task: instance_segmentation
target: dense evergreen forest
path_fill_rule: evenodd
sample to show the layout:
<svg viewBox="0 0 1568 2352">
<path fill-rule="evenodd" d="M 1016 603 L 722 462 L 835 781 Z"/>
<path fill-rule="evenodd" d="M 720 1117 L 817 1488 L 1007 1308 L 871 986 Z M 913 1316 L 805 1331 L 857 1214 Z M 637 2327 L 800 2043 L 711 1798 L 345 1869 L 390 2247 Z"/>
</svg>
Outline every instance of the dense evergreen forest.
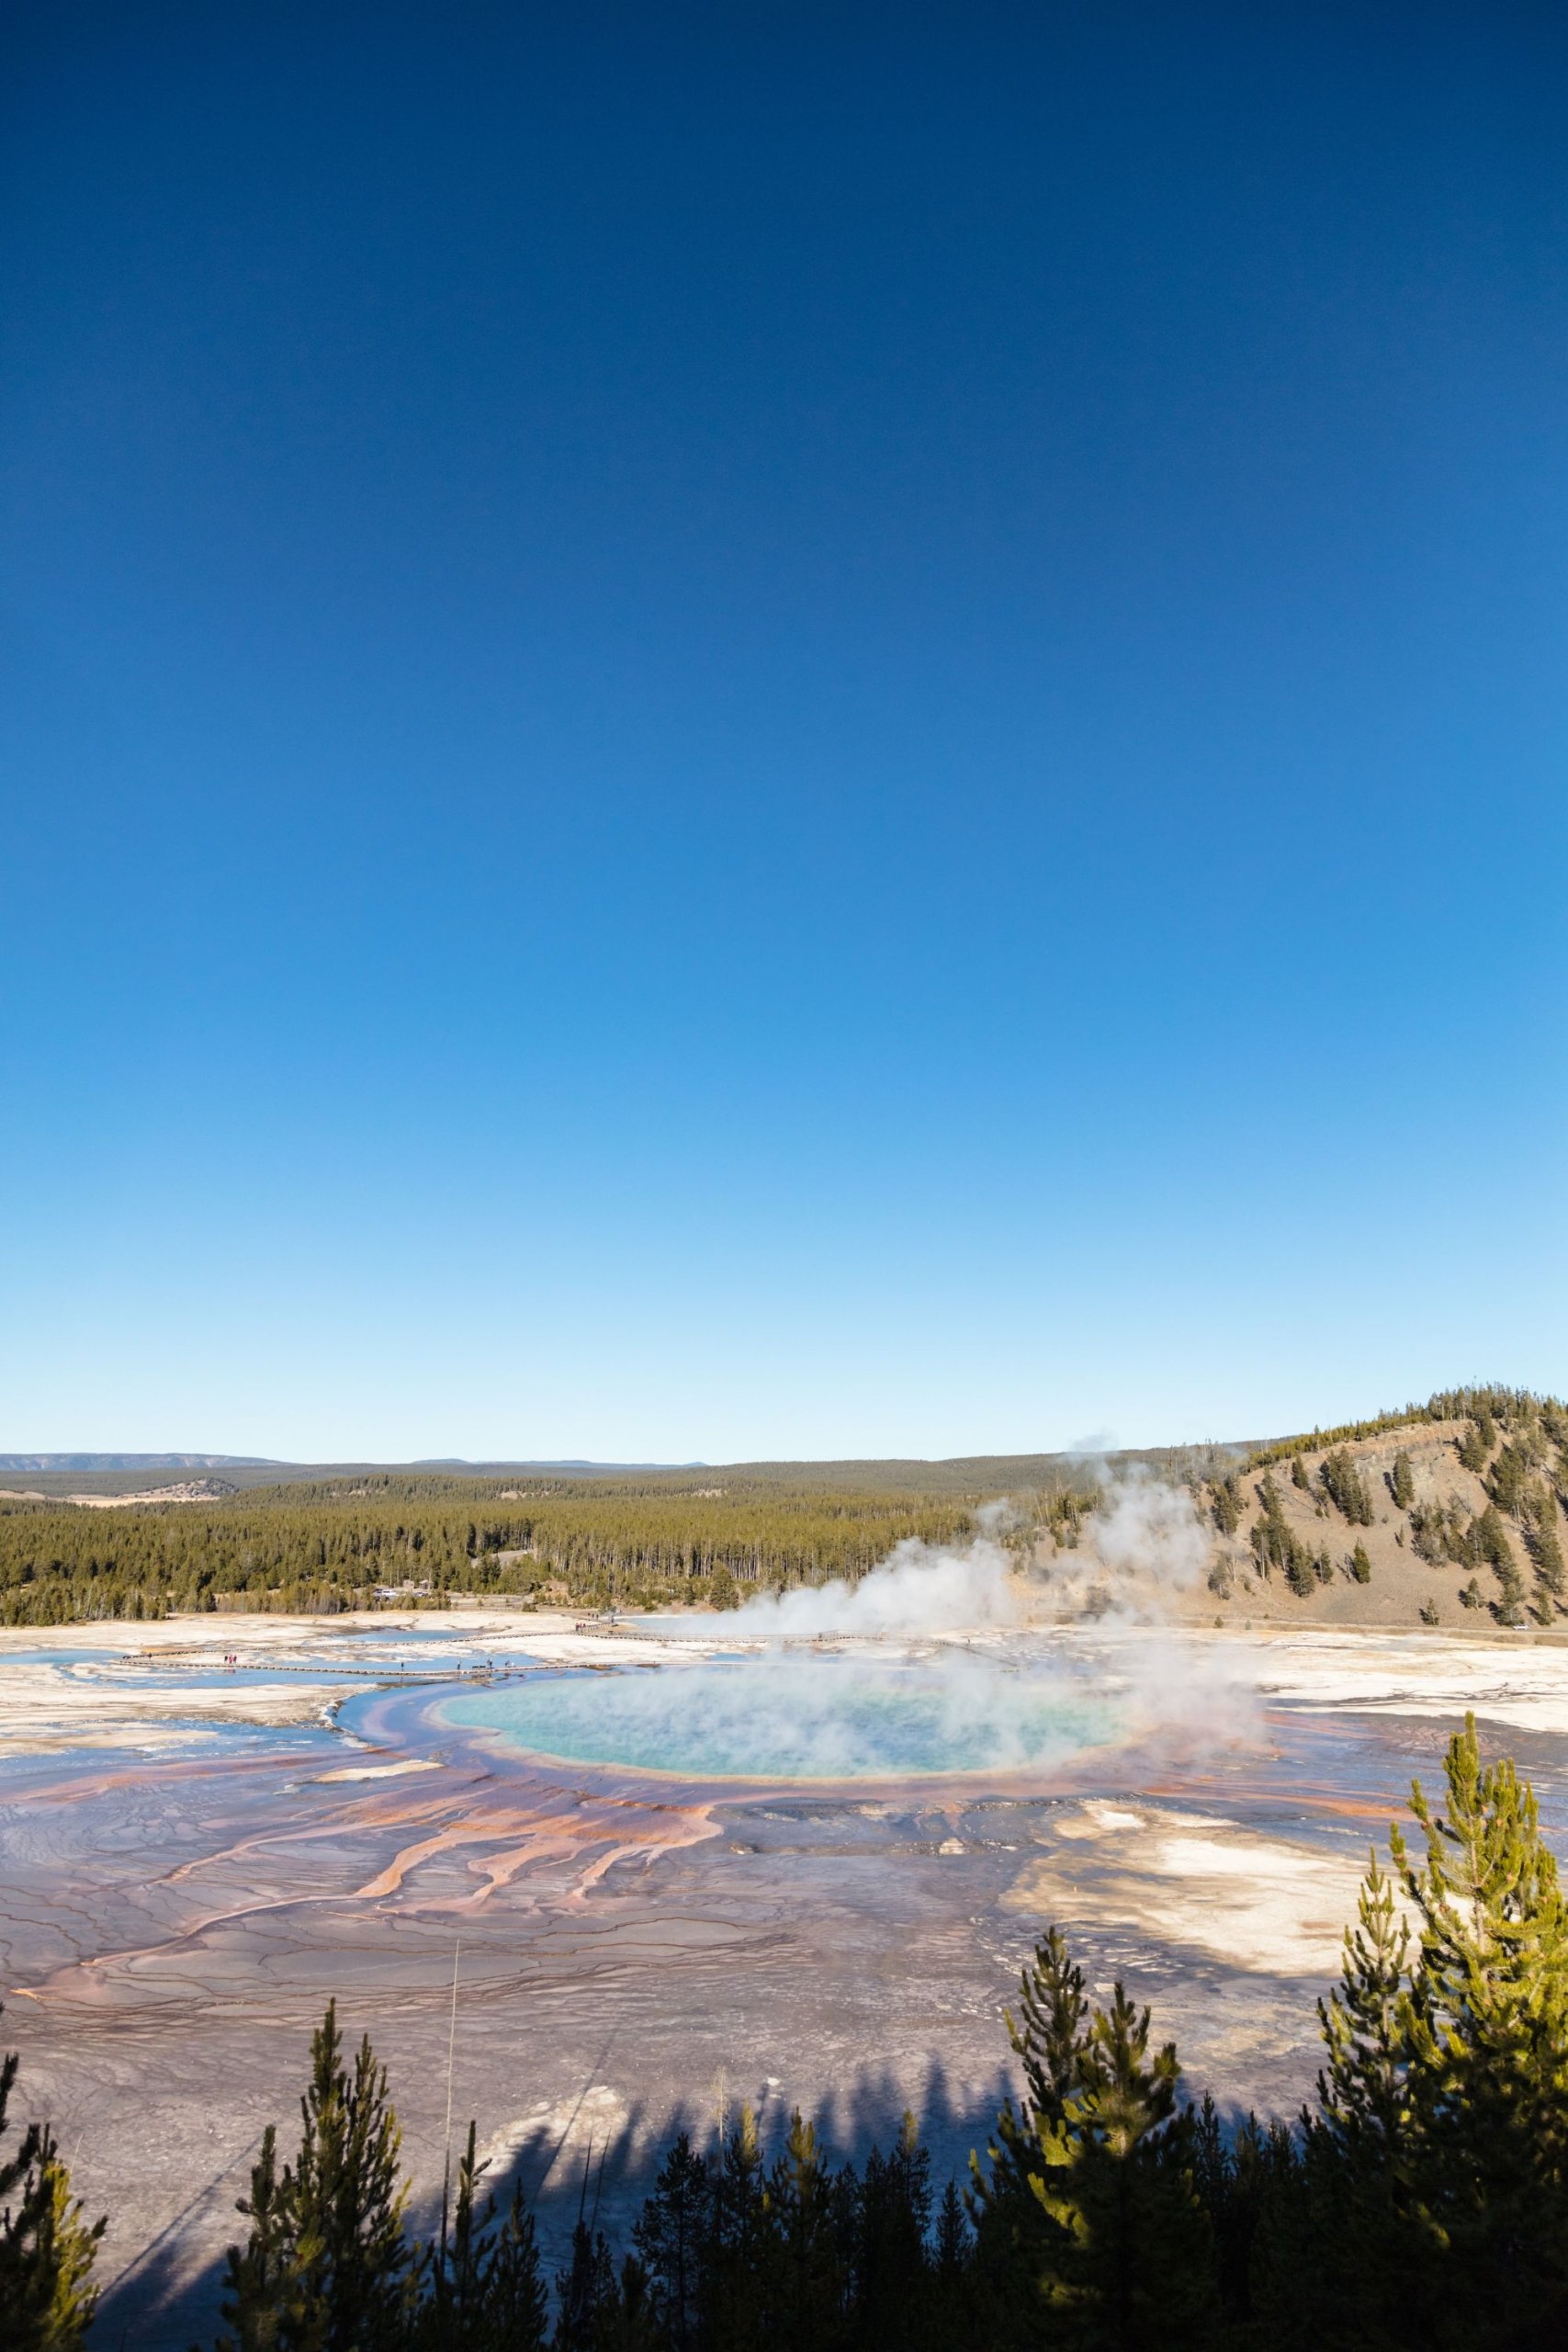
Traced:
<svg viewBox="0 0 1568 2352">
<path fill-rule="evenodd" d="M 297 2150 L 284 2162 L 269 2128 L 239 2211 L 247 2229 L 229 2255 L 220 2352 L 1486 2352 L 1568 2343 L 1568 1911 L 1530 1790 L 1507 1762 L 1483 1766 L 1472 1718 L 1447 1751 L 1445 1811 L 1412 1792 L 1423 1855 L 1393 1835 L 1391 1871 L 1371 1860 L 1337 1987 L 1318 2007 L 1325 2053 L 1314 2102 L 1293 2121 L 1226 2119 L 1212 2097 L 1190 2103 L 1175 2046 L 1154 2044 L 1150 2017 L 1116 1986 L 1108 2007 L 1092 2002 L 1059 1932 L 1040 1940 L 1008 2021 L 1021 2080 L 962 2196 L 952 2184 L 938 2197 L 911 2118 L 893 2148 L 836 2165 L 800 2114 L 771 2159 L 746 2109 L 727 2118 L 707 2148 L 682 2135 L 668 2151 L 628 2246 L 608 2246 L 585 2197 L 567 2264 L 547 2282 L 531 2211 L 519 2185 L 499 2212 L 477 2170 L 471 2124 L 438 2221 L 423 2234 L 413 2224 L 389 2084 L 367 2039 L 350 2057 L 332 2007 L 313 2040 Z M 77 2352 L 93 2312 L 96 2242 L 51 2135 L 33 2125 L 6 2159 L 4 2112 L 17 2066 L 0 2075 L 0 2321 L 8 2352 Z"/>
<path fill-rule="evenodd" d="M 0 1623 L 47 1625 L 106 1617 L 161 1617 L 172 1610 L 339 1610 L 377 1606 L 378 1592 L 408 1604 L 412 1586 L 437 1607 L 451 1592 L 554 1596 L 585 1605 L 732 1600 L 743 1590 L 862 1575 L 907 1537 L 940 1544 L 966 1538 L 976 1522 L 964 1500 L 753 1487 L 678 1492 L 619 1482 L 554 1483 L 525 1493 L 498 1481 L 373 1473 L 345 1486 L 330 1482 L 252 1490 L 214 1503 L 140 1505 L 108 1511 L 18 1500 L 0 1506 Z"/>
</svg>

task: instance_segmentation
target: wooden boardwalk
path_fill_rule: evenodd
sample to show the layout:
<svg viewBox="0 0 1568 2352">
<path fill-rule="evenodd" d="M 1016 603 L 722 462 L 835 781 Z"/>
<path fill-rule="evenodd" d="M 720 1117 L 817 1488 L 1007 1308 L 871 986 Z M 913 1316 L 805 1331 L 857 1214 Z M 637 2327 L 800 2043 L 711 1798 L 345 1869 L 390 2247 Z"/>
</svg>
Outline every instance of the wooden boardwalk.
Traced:
<svg viewBox="0 0 1568 2352">
<path fill-rule="evenodd" d="M 243 1656 L 230 1668 L 221 1660 L 181 1651 L 175 1652 L 123 1654 L 115 1664 L 153 1672 L 198 1670 L 219 1676 L 226 1672 L 290 1675 L 317 1679 L 360 1679 L 385 1684 L 461 1680 L 489 1682 L 527 1678 L 542 1674 L 590 1670 L 575 1663 L 452 1663 L 340 1664 L 323 1659 L 303 1660 L 294 1657 Z"/>
</svg>

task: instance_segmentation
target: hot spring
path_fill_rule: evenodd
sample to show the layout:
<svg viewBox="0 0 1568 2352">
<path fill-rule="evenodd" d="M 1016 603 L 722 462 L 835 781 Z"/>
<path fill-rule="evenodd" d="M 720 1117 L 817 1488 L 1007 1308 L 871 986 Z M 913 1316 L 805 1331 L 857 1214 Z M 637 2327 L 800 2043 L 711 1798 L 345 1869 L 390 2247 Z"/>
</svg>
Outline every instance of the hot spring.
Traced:
<svg viewBox="0 0 1568 2352">
<path fill-rule="evenodd" d="M 1125 1702 L 1112 1686 L 1058 1658 L 1010 1660 L 945 1649 L 914 1657 L 901 1654 L 793 1655 L 787 1652 L 541 1679 L 464 1691 L 442 1702 L 443 1720 L 497 1736 L 509 1747 L 566 1762 L 636 1769 L 684 1779 L 898 1780 L 982 1772 L 1014 1773 L 1040 1770 L 1127 1736 Z"/>
</svg>

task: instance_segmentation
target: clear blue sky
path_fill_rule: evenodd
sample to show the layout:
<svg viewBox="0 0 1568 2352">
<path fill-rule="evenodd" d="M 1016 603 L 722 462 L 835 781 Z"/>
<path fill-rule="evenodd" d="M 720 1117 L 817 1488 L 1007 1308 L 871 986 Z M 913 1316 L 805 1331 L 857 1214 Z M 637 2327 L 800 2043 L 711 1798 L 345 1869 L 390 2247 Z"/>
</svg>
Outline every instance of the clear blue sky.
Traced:
<svg viewBox="0 0 1568 2352">
<path fill-rule="evenodd" d="M 197 1448 L 311 1457 L 928 1453 L 1252 1433 L 1348 1414 L 1473 1375 L 1568 1389 L 1568 21 L 1557 6 L 678 6 L 75 7 L 13 16 L 0 106 L 0 548 L 4 590 L 0 1448 Z"/>
</svg>

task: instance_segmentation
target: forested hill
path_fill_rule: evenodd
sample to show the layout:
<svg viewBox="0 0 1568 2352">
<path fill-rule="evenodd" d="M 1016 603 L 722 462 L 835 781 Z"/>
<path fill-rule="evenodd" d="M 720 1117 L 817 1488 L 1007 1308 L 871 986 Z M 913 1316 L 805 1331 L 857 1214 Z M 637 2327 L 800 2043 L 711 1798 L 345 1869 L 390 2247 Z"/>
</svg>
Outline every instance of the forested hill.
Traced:
<svg viewBox="0 0 1568 2352">
<path fill-rule="evenodd" d="M 1474 1631 L 1491 1624 L 1548 1628 L 1568 1620 L 1568 1408 L 1556 1399 L 1489 1386 L 1455 1390 L 1375 1420 L 1276 1442 L 1198 1490 L 1214 1535 L 1215 1553 L 1202 1600 L 1224 1620 L 1325 1618 L 1337 1623 L 1408 1623 Z"/>
<path fill-rule="evenodd" d="M 1006 1539 L 1022 1565 L 1043 1568 L 1077 1544 L 1105 1481 L 1134 1465 L 1188 1488 L 1212 1533 L 1213 1558 L 1198 1601 L 1223 1623 L 1277 1617 L 1458 1625 L 1554 1623 L 1568 1613 L 1562 1567 L 1568 1489 L 1568 1412 L 1557 1401 L 1510 1389 L 1454 1390 L 1373 1419 L 1255 1446 L 1179 1448 L 1087 1461 L 1072 1456 L 973 1457 L 942 1463 L 764 1464 L 615 1476 L 352 1466 L 180 1500 L 148 1498 L 115 1509 L 77 1473 L 80 1504 L 44 1493 L 0 1497 L 0 1623 L 51 1625 L 83 1618 L 164 1616 L 170 1610 L 319 1610 L 443 1604 L 455 1594 L 566 1600 L 581 1605 L 728 1604 L 747 1591 L 863 1574 L 908 1537 L 937 1544 L 971 1539 L 987 1500 L 1010 1500 Z"/>
</svg>

